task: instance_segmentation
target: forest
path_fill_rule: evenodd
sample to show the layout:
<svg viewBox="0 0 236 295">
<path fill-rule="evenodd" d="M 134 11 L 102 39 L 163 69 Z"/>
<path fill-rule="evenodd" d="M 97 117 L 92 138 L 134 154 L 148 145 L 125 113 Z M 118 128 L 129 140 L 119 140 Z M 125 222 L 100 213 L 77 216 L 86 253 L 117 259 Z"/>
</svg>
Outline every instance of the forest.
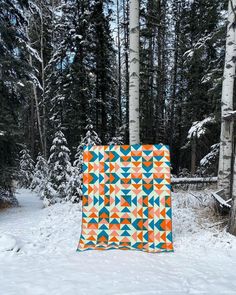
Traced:
<svg viewBox="0 0 236 295">
<path fill-rule="evenodd" d="M 1 294 L 6 295 L 64 295 L 93 294 L 97 295 L 182 294 L 235 294 L 236 286 L 235 262 L 236 252 L 236 100 L 235 94 L 236 50 L 236 0 L 0 0 L 0 264 Z"/>
<path fill-rule="evenodd" d="M 1 175 L 1 189 L 10 187 L 10 180 L 16 178 L 16 172 L 20 169 L 30 177 L 33 172 L 33 163 L 52 167 L 56 160 L 55 153 L 64 152 L 62 167 L 55 167 L 51 169 L 64 169 L 63 181 L 77 182 L 78 176 L 71 180 L 71 174 L 81 174 L 80 160 L 84 144 L 129 144 L 129 0 L 96 0 L 90 1 L 82 0 L 20 0 L 16 1 L 4 0 L 0 4 L 0 32 L 1 36 L 0 53 L 0 77 L 1 111 L 0 115 Z M 163 143 L 170 146 L 172 163 L 172 174 L 180 176 L 217 176 L 220 133 L 220 102 L 224 61 L 227 18 L 227 1 L 213 0 L 195 0 L 164 1 L 144 0 L 140 2 L 140 131 L 141 143 Z M 58 137 L 64 141 L 59 144 Z M 79 171 L 72 173 L 73 168 Z M 32 161 L 32 167 L 27 163 Z"/>
</svg>

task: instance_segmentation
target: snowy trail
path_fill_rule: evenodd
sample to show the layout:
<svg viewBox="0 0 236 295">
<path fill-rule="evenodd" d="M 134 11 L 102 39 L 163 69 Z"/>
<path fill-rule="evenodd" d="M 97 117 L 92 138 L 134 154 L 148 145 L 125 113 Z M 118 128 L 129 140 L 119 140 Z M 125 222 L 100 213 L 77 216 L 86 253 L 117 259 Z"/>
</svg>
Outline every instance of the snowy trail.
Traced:
<svg viewBox="0 0 236 295">
<path fill-rule="evenodd" d="M 4 223 L 4 229 L 14 235 L 27 236 L 31 234 L 29 230 L 36 227 L 40 218 L 41 212 L 42 206 L 43 208 L 42 202 L 35 194 L 28 190 L 22 189 L 16 196 L 19 202 L 19 207 L 6 210 L 0 213 L 0 230 Z"/>
<path fill-rule="evenodd" d="M 50 207 L 42 210 L 42 204 L 35 194 L 26 190 L 20 190 L 18 197 L 21 207 L 8 210 L 0 214 L 0 237 L 3 233 L 15 236 L 20 248 L 19 252 L 8 251 L 0 252 L 0 295 L 65 295 L 110 294 L 122 295 L 183 294 L 236 294 L 236 240 L 226 233 L 221 235 L 220 232 L 201 229 L 196 220 L 195 211 L 179 207 L 176 199 L 179 195 L 174 195 L 174 213 L 175 253 L 150 254 L 132 251 L 89 251 L 80 253 L 75 252 L 77 243 L 79 238 L 81 209 L 79 205 L 63 204 Z"/>
</svg>

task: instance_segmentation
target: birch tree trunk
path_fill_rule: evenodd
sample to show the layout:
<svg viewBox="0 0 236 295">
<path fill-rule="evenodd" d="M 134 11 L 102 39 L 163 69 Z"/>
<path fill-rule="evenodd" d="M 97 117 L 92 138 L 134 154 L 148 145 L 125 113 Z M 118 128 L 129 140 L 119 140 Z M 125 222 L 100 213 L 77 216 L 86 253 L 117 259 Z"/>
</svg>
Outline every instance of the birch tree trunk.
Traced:
<svg viewBox="0 0 236 295">
<path fill-rule="evenodd" d="M 129 5 L 128 0 L 123 0 L 123 20 L 124 40 L 124 61 L 125 65 L 124 67 L 125 73 L 124 78 L 125 76 L 125 86 L 124 84 L 125 89 L 124 93 L 125 99 L 125 106 L 126 110 L 125 117 L 125 123 L 128 127 L 129 125 L 129 28 L 128 24 L 129 10 Z M 127 127 L 125 134 L 125 142 L 129 142 L 129 130 Z"/>
<path fill-rule="evenodd" d="M 236 0 L 229 0 L 228 11 L 228 22 L 226 42 L 226 51 L 224 72 L 222 89 L 221 114 L 221 132 L 220 155 L 219 160 L 218 181 L 218 185 L 219 189 L 224 189 L 224 195 L 226 200 L 230 198 L 231 192 L 231 179 L 233 144 L 233 120 L 225 120 L 224 118 L 229 112 L 233 110 L 233 93 L 235 73 L 235 57 L 236 53 L 235 38 L 235 26 Z"/>
<path fill-rule="evenodd" d="M 232 204 L 229 221 L 228 226 L 228 232 L 236 236 L 236 158 L 235 160 L 236 152 L 234 155 L 234 161 L 233 178 L 232 195 Z"/>
<path fill-rule="evenodd" d="M 195 175 L 196 171 L 196 156 L 197 146 L 196 137 L 198 136 L 194 133 L 191 139 L 191 175 Z"/>
<path fill-rule="evenodd" d="M 122 110 L 121 93 L 121 48 L 120 31 L 120 5 L 119 0 L 117 0 L 116 4 L 117 8 L 117 40 L 118 58 L 118 68 L 117 72 L 118 84 L 118 95 L 119 113 L 119 126 L 122 126 Z"/>
<path fill-rule="evenodd" d="M 130 144 L 140 144 L 140 139 L 139 106 L 139 73 L 140 69 L 139 60 L 139 0 L 130 0 L 129 14 L 130 26 L 129 32 L 130 40 L 130 57 L 129 92 L 129 138 Z"/>
</svg>

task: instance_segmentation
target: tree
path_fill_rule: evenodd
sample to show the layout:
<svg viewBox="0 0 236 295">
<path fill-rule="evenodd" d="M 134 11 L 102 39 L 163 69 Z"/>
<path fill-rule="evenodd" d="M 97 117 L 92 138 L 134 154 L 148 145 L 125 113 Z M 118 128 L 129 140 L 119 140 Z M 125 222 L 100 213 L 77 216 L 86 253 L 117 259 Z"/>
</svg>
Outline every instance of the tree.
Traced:
<svg viewBox="0 0 236 295">
<path fill-rule="evenodd" d="M 139 53 L 139 0 L 130 0 L 130 5 L 129 9 L 130 13 L 130 63 L 129 86 L 129 132 L 130 144 L 135 144 L 140 143 L 139 112 Z"/>
<path fill-rule="evenodd" d="M 20 166 L 19 177 L 19 182 L 20 186 L 25 188 L 29 188 L 33 179 L 34 171 L 34 162 L 32 158 L 31 159 L 30 151 L 26 148 L 20 151 Z"/>
<path fill-rule="evenodd" d="M 16 171 L 16 163 L 15 159 L 16 149 L 15 141 L 14 140 L 10 134 L 5 132 L 6 131 L 0 131 L 0 187 L 0 209 L 6 206 L 12 205 L 16 205 L 17 201 L 15 197 L 14 196 L 14 191 L 13 182 Z"/>
<path fill-rule="evenodd" d="M 24 86 L 30 78 L 29 76 L 31 70 L 27 60 L 28 53 L 27 46 L 27 40 L 25 32 L 25 25 L 28 23 L 25 17 L 28 7 L 28 1 L 24 0 L 8 1 L 10 0 L 2 0 L 0 3 L 0 98 L 0 172 L 0 200 L 11 201 L 9 202 L 15 203 L 13 182 L 16 170 L 16 160 L 19 150 L 19 146 L 23 133 L 20 127 L 20 115 L 25 96 L 27 92 Z"/>
<path fill-rule="evenodd" d="M 228 232 L 236 236 L 236 149 L 234 152 L 234 162 L 232 174 L 232 198 L 231 207 L 230 216 L 228 224 Z"/>
<path fill-rule="evenodd" d="M 230 198 L 232 191 L 231 183 L 232 167 L 233 143 L 233 133 L 234 125 L 233 120 L 228 120 L 225 118 L 233 109 L 233 95 L 235 75 L 236 61 L 235 54 L 236 48 L 235 41 L 236 43 L 235 34 L 235 26 L 236 0 L 229 0 L 228 9 L 228 22 L 226 42 L 226 48 L 225 63 L 223 81 L 222 91 L 221 108 L 221 130 L 220 153 L 219 161 L 218 182 L 218 188 L 224 190 L 224 196 L 226 200 Z"/>
<path fill-rule="evenodd" d="M 81 140 L 80 144 L 77 149 L 77 152 L 75 156 L 75 160 L 73 164 L 73 173 L 69 186 L 69 195 L 71 196 L 71 200 L 74 202 L 78 202 L 82 197 L 82 184 L 83 162 L 83 151 L 85 146 L 88 146 L 101 145 L 101 141 L 99 137 L 96 132 L 95 132 L 90 120 L 89 119 L 88 124 L 86 127 L 86 132 L 87 130 L 85 137 Z"/>
<path fill-rule="evenodd" d="M 39 193 L 43 193 L 42 192 L 45 188 L 48 178 L 49 171 L 47 162 L 44 158 L 44 157 L 39 154 L 37 158 L 35 167 L 33 175 L 32 184 L 31 182 L 30 188 L 34 190 Z"/>
<path fill-rule="evenodd" d="M 81 140 L 80 144 L 77 149 L 77 152 L 75 156 L 74 166 L 75 166 L 79 169 L 79 173 L 82 173 L 83 155 L 83 151 L 85 146 L 88 146 L 101 145 L 101 140 L 98 135 L 95 131 L 92 124 L 91 125 L 91 121 L 89 119 L 88 124 L 86 127 L 86 133 L 85 137 Z"/>
<path fill-rule="evenodd" d="M 46 193 L 43 194 L 46 199 L 45 202 L 49 202 L 51 204 L 56 202 L 65 201 L 67 197 L 67 193 L 68 185 L 72 172 L 70 158 L 70 151 L 67 145 L 67 141 L 65 137 L 63 132 L 60 130 L 55 133 L 55 134 L 50 151 L 50 156 L 48 161 L 49 169 L 49 178 L 48 182 L 46 186 Z"/>
</svg>

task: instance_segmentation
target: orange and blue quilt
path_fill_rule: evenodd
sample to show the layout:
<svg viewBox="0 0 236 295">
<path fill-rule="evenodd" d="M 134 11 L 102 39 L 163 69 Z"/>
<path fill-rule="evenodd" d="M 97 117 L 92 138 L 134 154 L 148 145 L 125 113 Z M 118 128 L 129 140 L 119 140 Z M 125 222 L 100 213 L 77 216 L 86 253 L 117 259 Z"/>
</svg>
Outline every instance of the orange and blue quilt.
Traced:
<svg viewBox="0 0 236 295">
<path fill-rule="evenodd" d="M 77 251 L 91 250 L 89 249 L 102 250 L 116 249 L 129 250 L 137 250 L 149 252 L 168 252 L 173 251 L 172 231 L 171 195 L 170 172 L 170 155 L 168 146 L 162 145 L 142 145 L 137 144 L 131 145 L 89 146 L 85 147 L 83 155 L 83 199 L 82 226 L 81 235 Z"/>
</svg>

